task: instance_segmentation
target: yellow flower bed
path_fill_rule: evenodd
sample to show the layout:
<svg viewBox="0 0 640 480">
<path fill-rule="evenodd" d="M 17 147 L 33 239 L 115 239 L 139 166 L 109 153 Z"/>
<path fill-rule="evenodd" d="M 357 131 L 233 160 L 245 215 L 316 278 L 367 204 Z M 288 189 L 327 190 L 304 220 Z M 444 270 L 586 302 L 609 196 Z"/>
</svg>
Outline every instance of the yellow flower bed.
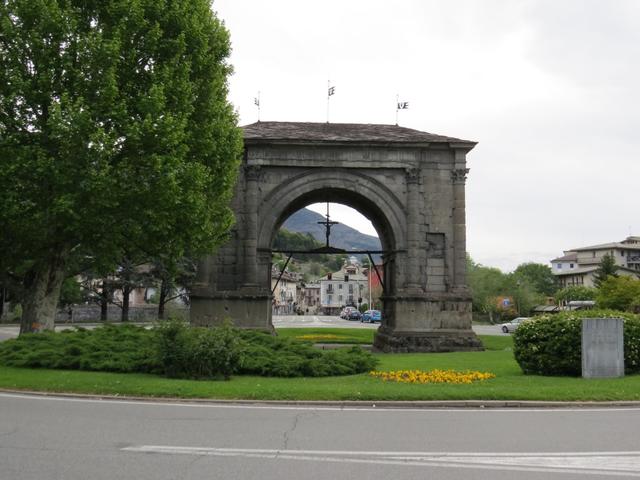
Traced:
<svg viewBox="0 0 640 480">
<path fill-rule="evenodd" d="M 472 371 L 468 371 L 460 372 L 452 370 L 443 370 L 435 369 L 430 371 L 414 370 L 404 370 L 384 372 L 382 371 L 371 371 L 368 375 L 379 378 L 385 381 L 392 381 L 404 383 L 417 383 L 421 384 L 432 383 L 440 383 L 469 384 L 475 381 L 480 381 L 495 378 L 495 374 L 486 372 Z"/>
<path fill-rule="evenodd" d="M 333 334 L 308 334 L 306 335 L 295 336 L 296 339 L 312 341 L 316 341 L 335 340 L 344 338 L 345 337 Z"/>
</svg>

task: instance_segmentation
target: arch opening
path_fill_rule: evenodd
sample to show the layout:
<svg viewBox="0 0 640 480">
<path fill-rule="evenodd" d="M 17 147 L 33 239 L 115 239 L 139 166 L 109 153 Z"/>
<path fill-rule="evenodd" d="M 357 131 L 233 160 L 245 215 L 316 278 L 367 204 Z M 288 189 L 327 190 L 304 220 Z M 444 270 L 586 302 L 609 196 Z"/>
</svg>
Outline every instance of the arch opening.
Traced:
<svg viewBox="0 0 640 480">
<path fill-rule="evenodd" d="M 331 192 L 318 192 L 310 197 L 299 201 L 304 207 L 286 216 L 294 207 L 286 208 L 276 224 L 272 245 L 271 268 L 272 315 L 341 315 L 343 319 L 358 320 L 361 313 L 371 310 L 383 310 L 384 266 L 380 238 L 366 234 L 344 222 L 334 221 L 330 226 L 328 244 L 326 219 L 327 212 L 335 212 L 336 207 L 349 206 L 332 200 L 337 197 Z M 323 205 L 324 214 L 307 208 L 314 197 L 323 199 L 325 194 L 333 201 L 326 204 L 315 204 L 316 208 Z M 371 220 L 350 207 L 352 218 L 355 213 L 359 218 L 360 228 Z M 347 307 L 354 309 L 350 318 L 345 318 Z M 363 320 L 371 320 L 371 315 L 367 314 Z M 330 213 L 330 220 L 336 220 L 334 214 Z M 373 315 L 374 319 L 378 320 L 378 315 Z"/>
<path fill-rule="evenodd" d="M 321 203 L 339 204 L 353 208 L 369 220 L 372 224 L 380 241 L 382 250 L 391 252 L 396 249 L 397 241 L 393 231 L 393 227 L 379 206 L 368 198 L 356 192 L 344 189 L 328 188 L 322 188 L 301 195 L 291 201 L 280 213 L 273 225 L 269 245 L 272 245 L 277 233 L 289 217 L 312 204 Z"/>
</svg>

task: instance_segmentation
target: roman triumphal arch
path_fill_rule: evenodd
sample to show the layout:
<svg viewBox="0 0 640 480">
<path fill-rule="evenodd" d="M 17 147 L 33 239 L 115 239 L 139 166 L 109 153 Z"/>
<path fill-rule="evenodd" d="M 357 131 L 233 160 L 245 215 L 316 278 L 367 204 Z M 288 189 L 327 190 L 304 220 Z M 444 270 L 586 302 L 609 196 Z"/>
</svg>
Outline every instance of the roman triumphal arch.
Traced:
<svg viewBox="0 0 640 480">
<path fill-rule="evenodd" d="M 467 174 L 466 154 L 475 146 L 474 142 L 388 125 L 279 122 L 258 122 L 244 128 L 245 152 L 232 205 L 237 220 L 228 242 L 200 262 L 196 282 L 192 290 L 191 320 L 194 325 L 217 325 L 229 318 L 239 327 L 271 330 L 271 244 L 280 226 L 291 214 L 310 203 L 335 202 L 352 206 L 371 220 L 381 239 L 384 265 L 383 322 L 376 334 L 374 346 L 379 350 L 396 352 L 473 350 L 483 348 L 471 328 L 471 298 L 466 282 L 465 182 Z"/>
</svg>

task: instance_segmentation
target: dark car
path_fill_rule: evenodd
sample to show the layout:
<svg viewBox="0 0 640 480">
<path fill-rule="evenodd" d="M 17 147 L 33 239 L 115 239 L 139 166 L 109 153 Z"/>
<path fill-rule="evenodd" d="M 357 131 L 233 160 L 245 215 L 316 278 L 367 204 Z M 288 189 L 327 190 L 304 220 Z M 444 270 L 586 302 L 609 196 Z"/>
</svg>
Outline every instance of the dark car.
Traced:
<svg viewBox="0 0 640 480">
<path fill-rule="evenodd" d="M 362 316 L 362 315 L 358 310 L 354 310 L 350 312 L 349 313 L 348 320 L 361 320 Z"/>
<path fill-rule="evenodd" d="M 372 323 L 377 322 L 381 322 L 381 312 L 378 310 L 367 310 L 367 312 L 366 310 L 362 316 L 361 321 L 362 322 L 367 322 Z"/>
</svg>

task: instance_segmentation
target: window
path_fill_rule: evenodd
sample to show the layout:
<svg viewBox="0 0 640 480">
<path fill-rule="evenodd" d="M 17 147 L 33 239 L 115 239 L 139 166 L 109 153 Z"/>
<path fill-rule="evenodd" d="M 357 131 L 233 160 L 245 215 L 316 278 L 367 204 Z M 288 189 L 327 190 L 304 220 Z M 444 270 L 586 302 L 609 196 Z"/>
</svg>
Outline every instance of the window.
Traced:
<svg viewBox="0 0 640 480">
<path fill-rule="evenodd" d="M 338 299 L 338 303 L 342 304 L 343 300 L 343 296 L 341 295 L 339 295 Z"/>
<path fill-rule="evenodd" d="M 573 269 L 574 268 L 574 264 L 572 263 L 570 263 L 569 267 L 570 265 L 570 269 Z"/>
<path fill-rule="evenodd" d="M 353 294 L 353 284 L 349 284 L 349 293 L 352 294 Z"/>
<path fill-rule="evenodd" d="M 332 302 L 332 295 L 328 295 L 327 298 L 327 304 L 331 304 Z"/>
<path fill-rule="evenodd" d="M 563 264 L 560 263 L 556 264 L 557 269 L 562 269 L 562 265 Z"/>
<path fill-rule="evenodd" d="M 342 290 L 343 285 L 341 284 L 339 284 L 338 287 L 339 290 Z"/>
</svg>

